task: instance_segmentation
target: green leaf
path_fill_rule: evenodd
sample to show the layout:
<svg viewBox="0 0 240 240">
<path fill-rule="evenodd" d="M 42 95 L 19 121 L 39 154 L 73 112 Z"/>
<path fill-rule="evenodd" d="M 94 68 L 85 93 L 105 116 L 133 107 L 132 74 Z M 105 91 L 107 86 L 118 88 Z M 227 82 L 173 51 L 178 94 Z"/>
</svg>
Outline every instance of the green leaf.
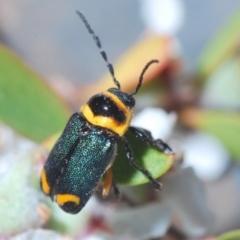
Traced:
<svg viewBox="0 0 240 240">
<path fill-rule="evenodd" d="M 149 171 L 153 177 L 155 179 L 161 176 L 169 170 L 173 163 L 174 159 L 174 155 L 167 155 L 161 152 L 154 147 L 150 147 L 139 139 L 134 136 L 131 132 L 127 131 L 126 137 L 133 151 L 134 157 L 135 162 L 140 166 Z M 118 154 L 112 167 L 113 171 L 114 181 L 119 184 L 137 185 L 149 182 L 149 180 L 140 172 L 130 166 L 128 161 L 126 157 L 126 153 L 121 143 L 118 149 Z"/>
<path fill-rule="evenodd" d="M 200 74 L 204 75 L 205 76 L 211 74 L 214 69 L 218 67 L 219 64 L 227 58 L 232 55 L 237 51 L 239 45 L 240 25 L 240 9 L 237 10 L 237 11 L 231 18 L 224 28 L 221 29 L 209 43 L 203 51 L 201 55 L 200 56 L 198 66 Z"/>
<path fill-rule="evenodd" d="M 184 123 L 185 124 L 196 129 L 202 130 L 210 133 L 216 136 L 228 149 L 232 156 L 239 160 L 240 160 L 240 149 L 239 145 L 240 127 L 240 113 L 224 112 L 213 111 L 201 110 L 194 110 L 186 110 L 181 114 L 181 118 Z"/>
<path fill-rule="evenodd" d="M 218 237 L 218 240 L 239 240 L 240 238 L 240 230 L 233 230 L 235 231 L 228 232 L 223 234 Z"/>
<path fill-rule="evenodd" d="M 29 138 L 39 142 L 56 132 L 62 130 L 66 123 L 69 115 L 68 110 L 61 100 L 40 77 L 25 65 L 22 60 L 12 53 L 12 52 L 0 44 L 0 119 L 15 130 Z"/>
<path fill-rule="evenodd" d="M 203 101 L 206 106 L 211 106 L 220 107 L 226 109 L 238 109 L 240 106 L 240 81 L 239 83 L 240 75 L 240 63 L 239 59 L 235 57 L 231 57 L 225 61 L 211 74 L 206 83 L 204 87 L 203 96 Z"/>
</svg>

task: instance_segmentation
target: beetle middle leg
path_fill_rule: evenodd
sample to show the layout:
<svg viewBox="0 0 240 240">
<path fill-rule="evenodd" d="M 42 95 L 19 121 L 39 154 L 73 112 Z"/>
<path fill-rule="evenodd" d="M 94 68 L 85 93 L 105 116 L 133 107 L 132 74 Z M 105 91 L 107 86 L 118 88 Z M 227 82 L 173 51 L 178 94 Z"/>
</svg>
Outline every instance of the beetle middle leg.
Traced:
<svg viewBox="0 0 240 240">
<path fill-rule="evenodd" d="M 131 148 L 129 144 L 125 138 L 126 137 L 122 137 L 121 139 L 123 143 L 126 153 L 127 159 L 129 160 L 129 164 L 134 168 L 139 171 L 147 177 L 152 184 L 155 189 L 160 190 L 161 190 L 162 185 L 160 183 L 153 179 L 153 178 L 149 172 L 146 169 L 142 168 L 135 163 L 133 153 Z"/>
</svg>

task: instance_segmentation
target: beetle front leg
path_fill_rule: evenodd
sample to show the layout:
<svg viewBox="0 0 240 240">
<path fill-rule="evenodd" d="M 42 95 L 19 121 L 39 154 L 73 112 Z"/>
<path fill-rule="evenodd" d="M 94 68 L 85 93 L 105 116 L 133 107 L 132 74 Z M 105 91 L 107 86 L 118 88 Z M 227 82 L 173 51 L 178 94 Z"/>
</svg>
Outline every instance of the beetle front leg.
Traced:
<svg viewBox="0 0 240 240">
<path fill-rule="evenodd" d="M 151 133 L 147 130 L 140 128 L 130 126 L 129 129 L 136 137 L 141 139 L 143 141 L 147 143 L 148 145 L 157 147 L 158 149 L 166 154 L 171 155 L 169 154 L 174 154 L 174 153 L 170 147 L 163 141 L 160 139 L 156 139 L 155 141 L 152 137 Z"/>
<path fill-rule="evenodd" d="M 142 168 L 135 163 L 133 153 L 131 148 L 129 144 L 125 138 L 126 137 L 122 137 L 121 139 L 123 143 L 126 153 L 126 155 L 130 165 L 134 168 L 139 171 L 147 177 L 152 184 L 155 189 L 160 190 L 161 190 L 162 185 L 160 183 L 153 179 L 153 178 L 149 172 L 145 169 Z"/>
</svg>

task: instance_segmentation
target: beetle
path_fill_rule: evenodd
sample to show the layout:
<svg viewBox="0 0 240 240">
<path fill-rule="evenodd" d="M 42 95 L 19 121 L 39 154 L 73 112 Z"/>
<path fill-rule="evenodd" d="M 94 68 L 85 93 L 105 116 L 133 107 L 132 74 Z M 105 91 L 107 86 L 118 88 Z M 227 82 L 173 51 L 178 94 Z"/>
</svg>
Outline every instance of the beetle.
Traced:
<svg viewBox="0 0 240 240">
<path fill-rule="evenodd" d="M 131 119 L 133 114 L 132 110 L 135 105 L 135 100 L 133 96 L 137 93 L 142 84 L 144 74 L 150 65 L 159 61 L 153 60 L 148 62 L 141 72 L 138 83 L 135 90 L 130 94 L 122 91 L 119 83 L 115 76 L 113 66 L 108 60 L 106 53 L 102 48 L 100 40 L 91 28 L 85 17 L 81 12 L 77 11 L 77 13 L 87 29 L 92 36 L 103 58 L 112 77 L 113 81 L 117 88 L 111 88 L 106 91 L 97 94 L 91 97 L 89 101 L 80 108 L 80 111 L 73 114 L 67 124 L 63 132 L 50 153 L 41 173 L 40 180 L 41 188 L 44 194 L 51 197 L 64 211 L 74 214 L 78 213 L 86 204 L 96 189 L 99 182 L 106 172 L 106 176 L 103 191 L 103 196 L 107 195 L 112 185 L 113 179 L 111 168 L 117 153 L 117 148 L 120 142 L 122 143 L 126 152 L 126 157 L 132 167 L 144 174 L 152 184 L 154 188 L 160 190 L 161 184 L 154 180 L 150 173 L 135 163 L 133 153 L 129 144 L 124 135 L 127 130 L 131 131 L 135 136 L 150 145 L 167 154 L 172 154 L 171 148 L 160 139 L 154 140 L 149 132 L 141 128 L 130 126 Z M 117 189 L 113 183 L 116 195 L 118 193 Z"/>
</svg>

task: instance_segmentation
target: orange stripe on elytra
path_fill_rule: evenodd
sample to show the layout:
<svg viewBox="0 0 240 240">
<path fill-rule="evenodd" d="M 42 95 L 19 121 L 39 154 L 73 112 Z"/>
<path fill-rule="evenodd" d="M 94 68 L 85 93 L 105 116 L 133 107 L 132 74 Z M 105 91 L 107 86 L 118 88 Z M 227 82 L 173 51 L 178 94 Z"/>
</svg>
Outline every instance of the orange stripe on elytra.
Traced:
<svg viewBox="0 0 240 240">
<path fill-rule="evenodd" d="M 47 195 L 49 195 L 50 191 L 50 186 L 47 180 L 46 171 L 43 169 L 41 173 L 41 185 L 43 192 Z"/>
<path fill-rule="evenodd" d="M 81 204 L 80 203 L 80 198 L 78 196 L 71 194 L 57 194 L 56 197 L 56 202 L 60 205 L 64 205 L 64 204 L 69 202 L 73 202 L 77 205 Z"/>
</svg>

